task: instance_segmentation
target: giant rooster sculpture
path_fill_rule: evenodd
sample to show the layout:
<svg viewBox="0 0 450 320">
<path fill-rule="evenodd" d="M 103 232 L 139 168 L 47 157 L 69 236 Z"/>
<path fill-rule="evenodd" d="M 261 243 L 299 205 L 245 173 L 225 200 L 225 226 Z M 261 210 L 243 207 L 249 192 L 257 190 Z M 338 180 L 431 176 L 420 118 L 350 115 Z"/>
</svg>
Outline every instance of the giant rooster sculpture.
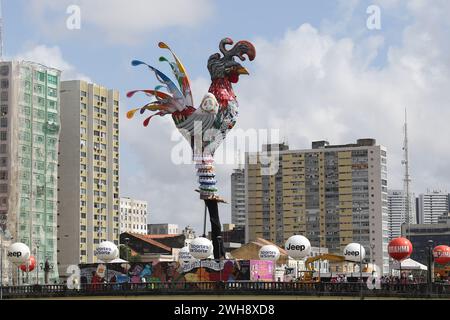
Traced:
<svg viewBox="0 0 450 320">
<path fill-rule="evenodd" d="M 159 61 L 168 63 L 178 83 L 179 87 L 168 77 L 157 69 L 141 61 L 135 60 L 131 62 L 133 66 L 145 66 L 155 73 L 157 79 L 161 84 L 154 89 L 130 91 L 127 95 L 130 99 L 137 93 L 143 93 L 152 97 L 152 101 L 143 107 L 129 111 L 127 117 L 131 120 L 138 111 L 141 115 L 148 111 L 153 112 L 143 123 L 146 128 L 153 117 L 171 115 L 177 128 L 191 145 L 193 152 L 193 158 L 196 165 L 199 187 L 200 199 L 204 201 L 210 215 L 211 227 L 215 260 L 224 256 L 223 245 L 220 238 L 221 232 L 221 227 L 218 209 L 218 202 L 225 202 L 217 194 L 214 160 L 214 153 L 231 129 L 235 126 L 238 115 L 239 106 L 232 85 L 238 83 L 240 75 L 249 75 L 248 71 L 234 59 L 238 57 L 241 61 L 246 61 L 245 54 L 251 62 L 256 58 L 256 49 L 249 41 L 239 41 L 229 51 L 226 47 L 235 44 L 229 37 L 220 42 L 220 52 L 211 56 L 208 61 L 208 67 L 211 77 L 212 83 L 199 108 L 195 108 L 191 90 L 189 78 L 182 63 L 166 43 L 159 43 L 159 48 L 169 50 L 175 61 L 173 62 L 162 56 Z"/>
</svg>

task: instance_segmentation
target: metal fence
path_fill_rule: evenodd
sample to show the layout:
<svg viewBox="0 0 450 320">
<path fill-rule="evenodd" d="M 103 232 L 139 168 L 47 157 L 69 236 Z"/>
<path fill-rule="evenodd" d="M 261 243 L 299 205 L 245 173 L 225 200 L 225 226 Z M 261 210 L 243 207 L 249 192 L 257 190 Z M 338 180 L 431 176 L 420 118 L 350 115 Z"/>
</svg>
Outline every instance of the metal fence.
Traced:
<svg viewBox="0 0 450 320">
<path fill-rule="evenodd" d="M 280 295 L 319 296 L 368 297 L 430 298 L 441 298 L 450 299 L 450 285 L 446 284 L 383 284 L 380 289 L 369 290 L 365 283 L 322 283 L 268 282 L 156 282 L 136 284 L 129 283 L 115 284 L 96 284 L 82 285 L 79 290 L 71 290 L 63 285 L 2 287 L 2 295 L 4 299 L 31 298 L 85 297 L 98 296 L 113 296 L 172 295 L 209 295 L 213 294 L 220 295 Z"/>
</svg>

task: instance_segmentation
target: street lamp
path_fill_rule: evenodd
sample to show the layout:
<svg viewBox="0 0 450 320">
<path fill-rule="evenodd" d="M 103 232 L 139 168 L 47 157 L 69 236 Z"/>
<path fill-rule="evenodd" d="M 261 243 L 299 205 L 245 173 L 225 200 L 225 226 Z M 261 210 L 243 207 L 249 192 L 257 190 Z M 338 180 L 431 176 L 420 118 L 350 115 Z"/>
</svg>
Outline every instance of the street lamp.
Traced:
<svg viewBox="0 0 450 320">
<path fill-rule="evenodd" d="M 36 284 L 39 285 L 39 241 L 37 241 L 35 242 L 36 248 Z"/>
<path fill-rule="evenodd" d="M 428 275 L 427 280 L 429 293 L 433 292 L 432 291 L 433 275 L 433 253 L 432 255 L 434 241 L 432 240 L 428 240 Z"/>
<path fill-rule="evenodd" d="M 219 249 L 218 247 L 219 251 L 219 265 L 220 277 L 220 281 L 222 281 L 222 268 L 221 264 L 222 258 L 222 236 L 218 236 L 217 238 Z"/>
</svg>

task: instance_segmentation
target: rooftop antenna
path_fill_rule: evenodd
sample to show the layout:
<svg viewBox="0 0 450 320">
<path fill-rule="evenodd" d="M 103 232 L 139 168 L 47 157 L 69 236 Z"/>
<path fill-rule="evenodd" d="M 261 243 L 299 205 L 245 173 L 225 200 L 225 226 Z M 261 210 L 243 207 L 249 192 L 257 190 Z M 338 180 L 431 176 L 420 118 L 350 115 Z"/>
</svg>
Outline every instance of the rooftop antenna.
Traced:
<svg viewBox="0 0 450 320">
<path fill-rule="evenodd" d="M 407 111 L 405 107 L 405 113 L 404 136 L 404 145 L 403 143 L 404 158 L 402 161 L 402 165 L 404 165 L 404 187 L 403 191 L 404 195 L 404 216 L 403 222 L 408 225 L 408 233 L 410 236 L 411 212 L 411 203 L 410 186 L 411 180 L 409 172 L 409 165 L 408 134 Z"/>
</svg>

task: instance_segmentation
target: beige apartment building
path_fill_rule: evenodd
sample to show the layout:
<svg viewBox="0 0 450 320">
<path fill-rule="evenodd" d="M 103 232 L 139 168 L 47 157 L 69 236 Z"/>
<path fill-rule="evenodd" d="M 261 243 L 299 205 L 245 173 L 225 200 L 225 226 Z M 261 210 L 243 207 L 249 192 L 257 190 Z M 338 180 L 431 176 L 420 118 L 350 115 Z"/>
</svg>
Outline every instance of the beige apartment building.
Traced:
<svg viewBox="0 0 450 320">
<path fill-rule="evenodd" d="M 330 145 L 325 141 L 314 142 L 310 150 L 289 150 L 288 145 L 265 145 L 261 153 L 247 153 L 245 170 L 247 226 L 246 231 L 246 242 L 262 238 L 282 246 L 289 237 L 296 234 L 305 235 L 311 242 L 312 246 L 328 248 L 330 253 L 342 254 L 345 246 L 352 242 L 361 243 L 367 251 L 366 260 L 377 264 L 386 274 L 389 270 L 389 261 L 387 253 L 388 238 L 387 213 L 387 157 L 386 148 L 377 145 L 374 139 L 360 139 L 356 144 L 340 145 Z"/>
<path fill-rule="evenodd" d="M 83 263 L 93 263 L 97 262 L 94 252 L 98 244 L 105 240 L 119 244 L 120 219 L 119 212 L 120 203 L 119 192 L 119 93 L 114 90 L 110 90 L 102 86 L 81 81 L 63 81 L 61 85 L 61 136 L 59 162 L 59 186 L 58 259 L 61 274 L 65 274 L 68 265 Z"/>
</svg>

